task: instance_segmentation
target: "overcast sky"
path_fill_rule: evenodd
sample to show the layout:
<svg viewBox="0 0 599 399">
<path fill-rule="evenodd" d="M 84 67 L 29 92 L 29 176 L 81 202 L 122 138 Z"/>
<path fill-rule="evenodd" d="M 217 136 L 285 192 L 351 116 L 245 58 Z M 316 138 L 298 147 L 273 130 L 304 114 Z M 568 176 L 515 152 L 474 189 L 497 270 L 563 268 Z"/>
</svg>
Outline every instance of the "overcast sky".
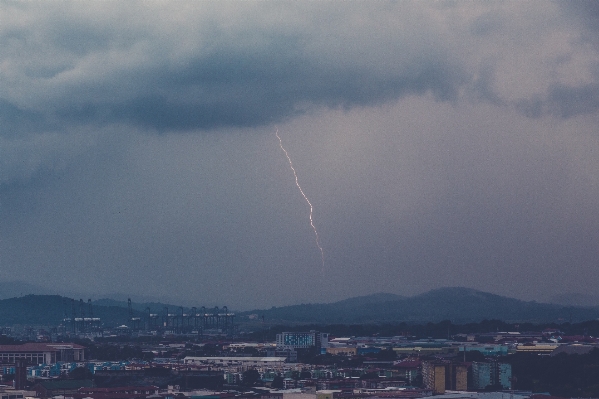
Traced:
<svg viewBox="0 0 599 399">
<path fill-rule="evenodd" d="M 190 305 L 226 305 L 234 309 L 332 301 L 381 291 L 409 295 L 444 286 L 463 286 L 524 299 L 544 300 L 557 293 L 595 291 L 599 283 L 599 7 L 595 1 L 536 1 L 260 2 L 194 1 L 2 2 L 0 6 L 0 281 L 22 280 L 63 292 L 88 292 L 90 296 L 113 292 L 173 298 Z M 296 186 L 293 173 L 275 134 L 277 127 L 304 192 L 313 206 L 313 220 L 323 249 L 324 265 L 309 220 L 309 207 Z"/>
</svg>

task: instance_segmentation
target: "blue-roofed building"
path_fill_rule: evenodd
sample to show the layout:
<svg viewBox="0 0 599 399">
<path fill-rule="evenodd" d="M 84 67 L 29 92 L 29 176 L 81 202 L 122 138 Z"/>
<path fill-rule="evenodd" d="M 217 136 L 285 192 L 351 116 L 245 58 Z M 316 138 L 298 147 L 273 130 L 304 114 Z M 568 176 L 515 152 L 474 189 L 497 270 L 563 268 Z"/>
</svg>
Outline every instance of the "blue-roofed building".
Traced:
<svg viewBox="0 0 599 399">
<path fill-rule="evenodd" d="M 508 354 L 508 345 L 494 345 L 474 344 L 469 345 L 460 346 L 459 351 L 462 352 L 465 350 L 466 352 L 473 351 L 477 351 L 481 352 L 484 356 L 504 356 Z"/>
</svg>

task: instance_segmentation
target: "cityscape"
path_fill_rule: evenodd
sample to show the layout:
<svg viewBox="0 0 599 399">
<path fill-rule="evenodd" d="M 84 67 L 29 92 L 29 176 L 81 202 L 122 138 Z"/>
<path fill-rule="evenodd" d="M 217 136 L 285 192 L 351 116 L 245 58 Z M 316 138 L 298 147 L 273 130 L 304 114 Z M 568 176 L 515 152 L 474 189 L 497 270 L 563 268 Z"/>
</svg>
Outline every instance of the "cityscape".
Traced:
<svg viewBox="0 0 599 399">
<path fill-rule="evenodd" d="M 23 324 L 2 327 L 0 350 L 1 393 L 8 398 L 105 399 L 189 398 L 194 399 L 245 398 L 276 399 L 413 399 L 434 396 L 440 399 L 476 398 L 485 399 L 511 398 L 538 399 L 599 396 L 599 319 L 579 322 L 566 321 L 538 322 L 525 321 L 508 323 L 493 318 L 458 325 L 446 320 L 424 324 L 390 322 L 321 325 L 300 323 L 281 325 L 257 313 L 229 311 L 227 307 L 180 308 L 174 313 L 165 305 L 162 312 L 135 312 L 145 304 L 135 304 L 130 300 L 110 309 L 121 319 L 95 317 L 104 307 L 93 302 L 61 297 L 65 309 L 64 316 L 45 326 L 36 325 L 36 317 Z M 46 296 L 27 295 L 11 301 L 31 301 L 49 302 Z M 352 303 L 373 301 L 377 298 L 389 299 L 388 295 L 352 299 Z"/>
<path fill-rule="evenodd" d="M 0 0 L 0 399 L 599 399 L 599 0 L 318 0 Z"/>
</svg>

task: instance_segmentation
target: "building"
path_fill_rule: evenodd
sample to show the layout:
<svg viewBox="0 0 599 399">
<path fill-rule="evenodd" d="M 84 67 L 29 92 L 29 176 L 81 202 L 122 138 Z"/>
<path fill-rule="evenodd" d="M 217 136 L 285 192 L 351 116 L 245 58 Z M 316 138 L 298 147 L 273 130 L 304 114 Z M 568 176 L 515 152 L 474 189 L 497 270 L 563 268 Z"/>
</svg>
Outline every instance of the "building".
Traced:
<svg viewBox="0 0 599 399">
<path fill-rule="evenodd" d="M 517 345 L 516 349 L 517 353 L 533 353 L 543 355 L 550 355 L 555 349 L 559 347 L 559 344 L 548 344 L 542 343 L 544 344 L 525 344 Z"/>
<path fill-rule="evenodd" d="M 11 389 L 0 388 L 0 399 L 24 399 L 30 397 L 35 396 L 36 392 L 34 391 L 17 390 Z"/>
<path fill-rule="evenodd" d="M 507 363 L 497 363 L 497 380 L 498 384 L 502 386 L 503 389 L 512 389 L 512 372 L 511 365 Z"/>
<path fill-rule="evenodd" d="M 284 332 L 276 335 L 276 344 L 278 350 L 285 349 L 304 349 L 315 348 L 320 349 L 328 347 L 328 333 L 322 333 L 315 331 L 311 331 L 309 332 Z"/>
<path fill-rule="evenodd" d="M 326 348 L 326 353 L 339 356 L 348 356 L 348 357 L 357 355 L 357 348 L 355 347 L 332 347 L 330 348 Z"/>
<path fill-rule="evenodd" d="M 467 366 L 461 363 L 443 362 L 422 362 L 422 372 L 424 387 L 433 391 L 433 394 L 441 394 L 445 393 L 445 390 L 452 390 L 463 391 L 467 390 Z"/>
<path fill-rule="evenodd" d="M 599 348 L 599 346 L 595 345 L 584 344 L 578 343 L 574 343 L 572 344 L 563 344 L 558 347 L 551 352 L 549 356 L 554 356 L 558 355 L 562 353 L 569 354 L 587 354 L 591 352 L 594 348 Z"/>
<path fill-rule="evenodd" d="M 219 370 L 219 367 L 209 367 L 199 368 L 188 365 L 177 365 L 171 364 L 171 368 L 161 367 L 139 368 L 119 370 L 100 370 L 96 369 L 94 373 L 94 382 L 99 386 L 108 386 L 113 385 L 116 380 L 121 387 L 135 387 L 151 385 L 159 385 L 165 383 L 165 379 L 169 381 L 169 384 L 182 386 L 186 389 L 200 389 L 221 390 L 225 380 L 224 370 Z"/>
<path fill-rule="evenodd" d="M 77 390 L 79 391 L 71 395 L 73 399 L 82 399 L 86 398 L 97 399 L 145 399 L 150 396 L 157 395 L 158 391 L 158 386 L 132 386 L 128 387 L 115 387 L 103 388 L 83 387 Z"/>
<path fill-rule="evenodd" d="M 53 364 L 59 361 L 81 361 L 85 360 L 84 353 L 85 347 L 71 343 L 27 343 L 20 345 L 0 345 L 0 361 L 7 363 L 15 363 L 17 359 L 25 359 L 28 364 Z"/>
<path fill-rule="evenodd" d="M 433 394 L 445 394 L 445 382 L 446 378 L 445 373 L 446 365 L 442 363 L 430 362 L 422 362 L 422 371 L 423 381 L 425 388 L 433 391 Z"/>
<path fill-rule="evenodd" d="M 316 385 L 318 391 L 336 391 L 353 392 L 353 390 L 361 387 L 361 380 L 354 378 L 341 378 L 343 379 L 335 378 L 337 379 L 325 380 L 319 380 Z"/>
<path fill-rule="evenodd" d="M 316 399 L 316 393 L 311 394 L 307 393 L 299 392 L 295 391 L 283 391 L 264 393 L 260 396 L 260 399 Z"/>
<path fill-rule="evenodd" d="M 18 390 L 24 390 L 26 386 L 27 382 L 27 361 L 22 358 L 15 361 L 15 369 L 14 388 Z"/>
<path fill-rule="evenodd" d="M 481 362 L 472 362 L 472 384 L 474 389 L 484 389 L 488 386 L 493 385 L 492 376 L 491 363 Z"/>
<path fill-rule="evenodd" d="M 454 346 L 430 346 L 412 345 L 407 346 L 395 347 L 392 349 L 399 355 L 403 355 L 414 356 L 418 357 L 438 354 L 457 353 L 459 350 L 459 348 Z"/>
<path fill-rule="evenodd" d="M 452 363 L 446 366 L 446 389 L 457 391 L 467 391 L 467 366 L 464 364 Z"/>
<path fill-rule="evenodd" d="M 467 351 L 465 352 L 473 351 L 477 351 L 481 352 L 485 356 L 506 356 L 508 353 L 508 345 L 495 345 L 473 344 L 469 344 L 471 345 L 466 345 L 459 348 L 459 352 Z"/>
<path fill-rule="evenodd" d="M 59 395 L 72 395 L 78 393 L 81 387 L 91 388 L 93 384 L 92 380 L 41 380 L 33 386 L 33 390 L 35 391 L 38 398 L 47 398 Z"/>
<path fill-rule="evenodd" d="M 495 386 L 499 385 L 504 389 L 511 389 L 512 372 L 510 364 L 494 362 L 472 362 L 472 383 L 474 389 L 484 389 L 489 386 Z"/>
<path fill-rule="evenodd" d="M 405 359 L 407 360 L 399 361 L 395 362 L 393 367 L 397 370 L 398 373 L 397 376 L 403 378 L 411 384 L 417 376 L 421 374 L 421 361 L 416 359 Z"/>
<path fill-rule="evenodd" d="M 296 350 L 291 348 L 283 349 L 278 349 L 275 347 L 267 349 L 266 354 L 267 357 L 283 357 L 285 358 L 287 362 L 294 363 L 298 361 L 298 354 Z"/>
<path fill-rule="evenodd" d="M 284 357 L 197 357 L 189 356 L 184 358 L 184 364 L 189 365 L 204 365 L 228 367 L 233 366 L 238 366 L 242 370 L 249 368 L 262 367 L 281 368 L 285 362 L 286 358 Z"/>
<path fill-rule="evenodd" d="M 335 396 L 335 394 L 338 394 L 342 392 L 338 390 L 321 390 L 316 392 L 316 399 L 333 399 Z"/>
</svg>

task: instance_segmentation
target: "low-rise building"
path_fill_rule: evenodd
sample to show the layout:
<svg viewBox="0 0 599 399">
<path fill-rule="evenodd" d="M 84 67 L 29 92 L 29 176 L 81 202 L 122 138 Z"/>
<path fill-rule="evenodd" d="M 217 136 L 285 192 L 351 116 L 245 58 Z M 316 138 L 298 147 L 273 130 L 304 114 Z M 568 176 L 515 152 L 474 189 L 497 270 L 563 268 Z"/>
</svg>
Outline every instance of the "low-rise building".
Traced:
<svg viewBox="0 0 599 399">
<path fill-rule="evenodd" d="M 326 353 L 334 355 L 343 356 L 353 356 L 357 355 L 357 348 L 355 347 L 328 347 L 330 348 L 326 348 Z"/>
<path fill-rule="evenodd" d="M 158 386 L 132 386 L 128 387 L 118 387 L 102 388 L 84 387 L 79 389 L 78 392 L 72 395 L 72 399 L 82 399 L 86 398 L 97 399 L 145 399 L 150 396 L 156 395 L 158 392 Z"/>
<path fill-rule="evenodd" d="M 252 368 L 257 367 L 264 367 L 279 368 L 283 366 L 286 360 L 286 357 L 197 357 L 189 356 L 184 358 L 184 364 L 193 365 L 207 365 L 227 367 L 236 365 L 241 367 L 242 369 L 250 367 Z"/>
<path fill-rule="evenodd" d="M 20 345 L 0 345 L 0 361 L 7 363 L 13 363 L 18 359 L 24 359 L 30 364 L 52 364 L 61 361 L 83 361 L 85 358 L 85 347 L 72 343 L 28 343 Z"/>
<path fill-rule="evenodd" d="M 36 397 L 41 398 L 47 398 L 59 395 L 72 395 L 78 393 L 80 388 L 91 388 L 94 383 L 90 380 L 42 380 L 37 383 L 32 388 L 36 393 Z"/>
<path fill-rule="evenodd" d="M 555 349 L 559 347 L 559 344 L 551 344 L 543 343 L 541 344 L 535 343 L 531 344 L 525 344 L 517 345 L 516 350 L 519 353 L 525 352 L 526 353 L 535 353 L 543 355 L 544 354 L 548 355 L 552 353 Z"/>
<path fill-rule="evenodd" d="M 508 354 L 508 345 L 496 345 L 474 344 L 465 345 L 460 347 L 459 352 L 467 351 L 465 352 L 473 351 L 477 351 L 481 352 L 484 356 L 504 356 Z"/>
<path fill-rule="evenodd" d="M 10 389 L 11 390 L 4 389 L 0 389 L 0 399 L 24 399 L 28 398 L 33 397 L 37 394 L 35 391 L 18 390 Z"/>
</svg>

